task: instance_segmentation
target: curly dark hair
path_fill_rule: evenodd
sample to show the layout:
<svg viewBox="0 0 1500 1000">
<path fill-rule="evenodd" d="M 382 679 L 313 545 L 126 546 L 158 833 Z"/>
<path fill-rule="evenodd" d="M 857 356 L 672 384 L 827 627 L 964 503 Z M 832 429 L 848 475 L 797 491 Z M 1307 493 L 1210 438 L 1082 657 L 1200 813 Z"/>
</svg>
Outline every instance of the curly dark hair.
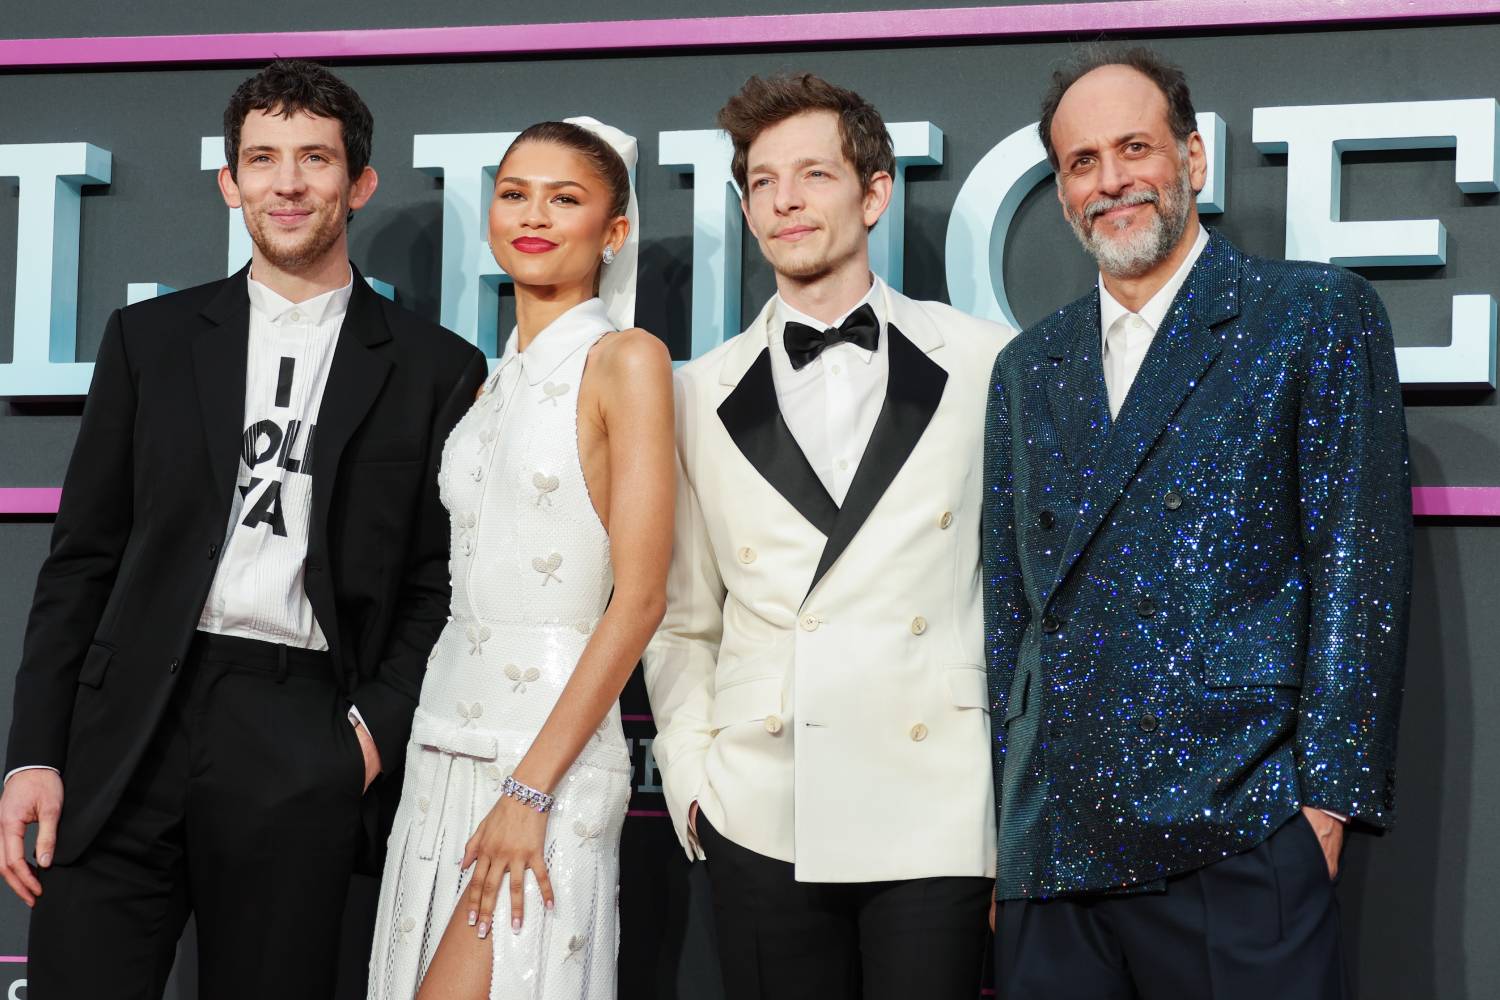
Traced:
<svg viewBox="0 0 1500 1000">
<path fill-rule="evenodd" d="M 224 114 L 223 128 L 226 159 L 231 176 L 237 178 L 237 163 L 243 122 L 251 111 L 261 111 L 288 119 L 298 113 L 339 120 L 350 179 L 357 179 L 369 163 L 373 132 L 373 116 L 359 95 L 342 80 L 320 65 L 306 60 L 278 59 L 242 83 L 233 94 Z"/>
<path fill-rule="evenodd" d="M 1185 75 L 1180 69 L 1149 48 L 1141 47 L 1124 48 L 1101 44 L 1080 47 L 1061 67 L 1054 70 L 1050 84 L 1043 98 L 1038 133 L 1054 172 L 1059 168 L 1059 162 L 1052 144 L 1051 130 L 1056 111 L 1066 91 L 1081 78 L 1094 70 L 1111 65 L 1120 65 L 1134 69 L 1149 78 L 1162 92 L 1167 101 L 1169 125 L 1174 138 L 1183 143 L 1197 130 L 1196 116 Z"/>
<path fill-rule="evenodd" d="M 766 129 L 798 114 L 813 111 L 832 111 L 838 118 L 843 155 L 856 168 L 862 187 L 868 189 L 871 178 L 880 171 L 894 175 L 895 165 L 892 143 L 881 115 L 868 101 L 853 91 L 839 87 L 809 73 L 776 75 L 768 78 L 753 75 L 717 114 L 717 123 L 730 136 L 733 146 L 732 175 L 743 193 L 747 182 L 747 160 L 749 145 Z"/>
</svg>

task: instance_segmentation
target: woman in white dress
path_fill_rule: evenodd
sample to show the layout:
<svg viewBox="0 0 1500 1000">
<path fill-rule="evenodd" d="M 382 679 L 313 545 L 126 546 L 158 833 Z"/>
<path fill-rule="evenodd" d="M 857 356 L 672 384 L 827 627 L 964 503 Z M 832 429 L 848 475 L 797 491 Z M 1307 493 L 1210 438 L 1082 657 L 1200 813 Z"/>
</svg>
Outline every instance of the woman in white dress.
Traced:
<svg viewBox="0 0 1500 1000">
<path fill-rule="evenodd" d="M 636 240 L 628 164 L 635 142 L 617 131 L 583 119 L 539 124 L 523 131 L 501 160 L 489 213 L 489 245 L 514 284 L 517 325 L 494 372 L 445 445 L 439 482 L 451 525 L 452 615 L 431 655 L 409 744 L 404 790 L 389 843 L 370 970 L 370 996 L 379 1000 L 545 1000 L 614 998 L 616 985 L 618 845 L 630 791 L 631 767 L 618 712 L 618 695 L 662 616 L 673 516 L 674 476 L 670 359 L 662 342 L 632 326 Z"/>
</svg>

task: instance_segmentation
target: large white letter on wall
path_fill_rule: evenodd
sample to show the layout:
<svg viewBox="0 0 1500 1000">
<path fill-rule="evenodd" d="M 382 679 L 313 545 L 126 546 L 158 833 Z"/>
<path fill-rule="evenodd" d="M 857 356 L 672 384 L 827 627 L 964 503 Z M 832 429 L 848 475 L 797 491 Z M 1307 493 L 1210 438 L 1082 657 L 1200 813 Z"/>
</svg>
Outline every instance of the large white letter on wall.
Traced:
<svg viewBox="0 0 1500 1000">
<path fill-rule="evenodd" d="M 1496 193 L 1500 102 L 1483 99 L 1263 108 L 1254 110 L 1253 140 L 1259 151 L 1287 154 L 1287 206 L 1286 257 L 1352 266 L 1442 265 L 1446 262 L 1446 229 L 1438 219 L 1340 222 L 1341 155 L 1344 151 L 1455 148 L 1455 182 L 1466 193 Z M 1404 386 L 1493 389 L 1496 385 L 1496 305 L 1492 295 L 1454 295 L 1450 346 L 1398 348 L 1398 365 Z"/>
<path fill-rule="evenodd" d="M 0 144 L 0 176 L 19 178 L 19 191 L 13 350 L 12 362 L 0 366 L 0 398 L 81 396 L 87 392 L 93 364 L 76 362 L 76 346 L 81 189 L 85 185 L 110 183 L 112 164 L 111 152 L 86 142 L 67 143 Z"/>
</svg>

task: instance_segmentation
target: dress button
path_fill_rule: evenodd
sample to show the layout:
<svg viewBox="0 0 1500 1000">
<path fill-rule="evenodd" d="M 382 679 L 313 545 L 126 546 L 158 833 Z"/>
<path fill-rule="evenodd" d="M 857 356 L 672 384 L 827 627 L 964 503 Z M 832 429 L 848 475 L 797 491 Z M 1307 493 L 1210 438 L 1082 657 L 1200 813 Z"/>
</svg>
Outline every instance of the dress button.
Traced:
<svg viewBox="0 0 1500 1000">
<path fill-rule="evenodd" d="M 289 315 L 289 320 L 294 323 L 302 321 L 302 314 L 298 311 L 294 310 Z"/>
<path fill-rule="evenodd" d="M 1183 498 L 1181 494 L 1174 490 L 1166 493 L 1163 500 L 1165 508 L 1170 511 L 1176 511 L 1183 505 Z"/>
<path fill-rule="evenodd" d="M 1137 604 L 1137 611 L 1140 617 L 1145 618 L 1150 618 L 1154 616 L 1157 609 L 1153 600 L 1149 597 L 1141 597 Z"/>
<path fill-rule="evenodd" d="M 778 735 L 782 730 L 784 724 L 778 715 L 772 714 L 766 717 L 764 721 L 764 727 L 767 733 L 773 735 Z"/>
<path fill-rule="evenodd" d="M 912 621 L 910 627 L 912 634 L 920 636 L 927 630 L 927 620 L 922 616 L 917 616 Z"/>
<path fill-rule="evenodd" d="M 747 546 L 740 549 L 738 555 L 739 560 L 743 563 L 748 565 L 754 562 L 757 556 L 755 551 L 751 548 Z"/>
<path fill-rule="evenodd" d="M 1038 515 L 1038 524 L 1044 530 L 1051 530 L 1054 528 L 1056 521 L 1054 513 L 1049 510 L 1041 510 Z"/>
<path fill-rule="evenodd" d="M 174 674 L 178 671 L 180 664 L 180 660 L 175 658 L 170 661 L 168 669 L 169 669 L 169 673 Z"/>
<path fill-rule="evenodd" d="M 1138 723 L 1141 730 L 1148 733 L 1156 731 L 1159 725 L 1159 718 L 1150 712 L 1146 712 L 1141 715 Z"/>
<path fill-rule="evenodd" d="M 1042 618 L 1042 630 L 1048 634 L 1053 634 L 1059 631 L 1061 627 L 1061 621 L 1053 615 L 1049 613 Z"/>
<path fill-rule="evenodd" d="M 800 622 L 801 628 L 805 631 L 812 632 L 817 630 L 820 623 L 818 618 L 815 615 L 809 614 L 803 617 Z"/>
<path fill-rule="evenodd" d="M 953 521 L 953 516 L 951 512 L 945 510 L 938 520 L 938 526 L 942 529 L 946 529 L 950 527 Z"/>
<path fill-rule="evenodd" d="M 837 462 L 839 470 L 847 470 L 848 466 L 848 460 L 841 459 Z"/>
<path fill-rule="evenodd" d="M 482 466 L 474 466 L 470 474 L 473 481 L 478 482 L 482 480 L 484 474 L 484 470 Z"/>
<path fill-rule="evenodd" d="M 919 722 L 912 726 L 910 732 L 910 737 L 913 742 L 922 742 L 927 738 L 928 732 L 928 728 L 924 724 Z"/>
</svg>

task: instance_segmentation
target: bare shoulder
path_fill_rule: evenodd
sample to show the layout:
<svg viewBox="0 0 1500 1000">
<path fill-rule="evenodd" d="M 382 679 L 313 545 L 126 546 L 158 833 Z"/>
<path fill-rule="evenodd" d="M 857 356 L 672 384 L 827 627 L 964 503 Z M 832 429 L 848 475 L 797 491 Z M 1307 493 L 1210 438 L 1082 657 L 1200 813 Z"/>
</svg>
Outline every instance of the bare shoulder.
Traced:
<svg viewBox="0 0 1500 1000">
<path fill-rule="evenodd" d="M 671 367 L 670 353 L 664 342 L 652 334 L 639 327 L 613 333 L 601 338 L 594 351 L 593 360 L 607 378 L 630 380 L 658 376 L 670 379 Z"/>
</svg>

